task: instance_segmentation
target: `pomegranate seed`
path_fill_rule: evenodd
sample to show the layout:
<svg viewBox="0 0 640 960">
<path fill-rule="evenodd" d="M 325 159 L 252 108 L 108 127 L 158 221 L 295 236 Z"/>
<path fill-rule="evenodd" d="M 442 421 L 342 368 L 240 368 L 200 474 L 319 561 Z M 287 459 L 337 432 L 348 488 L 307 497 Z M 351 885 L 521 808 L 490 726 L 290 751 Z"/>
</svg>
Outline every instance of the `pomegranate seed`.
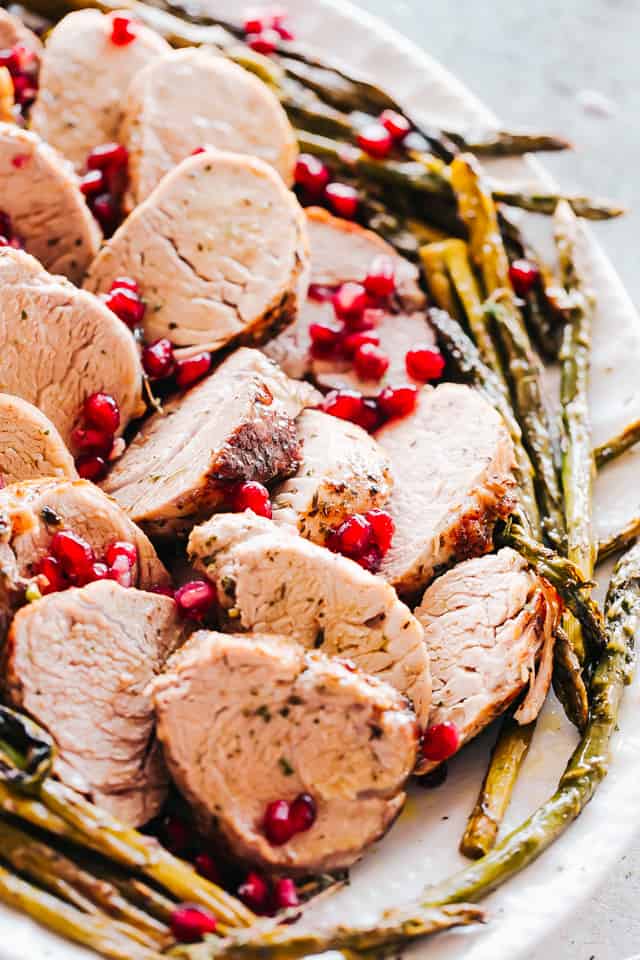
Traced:
<svg viewBox="0 0 640 960">
<path fill-rule="evenodd" d="M 293 879 L 284 877 L 276 881 L 274 893 L 275 895 L 275 904 L 278 909 L 285 909 L 299 906 L 299 900 L 295 883 Z"/>
<path fill-rule="evenodd" d="M 107 579 L 109 571 L 107 565 L 103 562 L 96 562 L 92 565 L 91 574 L 91 580 L 95 581 Z"/>
<path fill-rule="evenodd" d="M 291 41 L 295 39 L 295 34 L 284 24 L 275 20 L 273 26 L 273 28 L 278 34 L 281 39 L 287 41 Z"/>
<path fill-rule="evenodd" d="M 139 293 L 139 285 L 135 279 L 125 276 L 119 276 L 115 278 L 110 287 L 110 293 L 117 289 L 124 288 L 129 290 L 138 295 Z"/>
<path fill-rule="evenodd" d="M 137 33 L 134 22 L 131 18 L 121 15 L 113 17 L 112 21 L 111 38 L 111 42 L 117 46 L 126 46 L 136 39 Z"/>
<path fill-rule="evenodd" d="M 95 559 L 94 553 L 89 543 L 78 535 L 68 530 L 56 531 L 51 541 L 50 549 L 53 556 L 59 563 L 64 573 L 72 579 L 85 576 L 90 572 Z"/>
<path fill-rule="evenodd" d="M 43 556 L 37 564 L 36 571 L 39 576 L 44 578 L 46 582 L 40 584 L 40 592 L 45 595 L 64 589 L 68 584 L 67 580 L 57 559 L 52 556 Z"/>
<path fill-rule="evenodd" d="M 391 257 L 385 255 L 381 255 L 374 258 L 364 282 L 364 285 L 368 293 L 378 297 L 387 297 L 394 293 L 396 284 L 395 277 L 395 264 Z"/>
<path fill-rule="evenodd" d="M 387 157 L 391 150 L 393 145 L 393 138 L 387 129 L 380 123 L 375 122 L 366 125 L 358 134 L 357 141 L 361 149 L 374 158 L 383 158 Z"/>
<path fill-rule="evenodd" d="M 201 853 L 196 857 L 194 862 L 196 869 L 200 875 L 204 877 L 213 883 L 219 883 L 220 879 L 220 873 L 214 860 L 208 853 Z"/>
<path fill-rule="evenodd" d="M 95 169 L 87 172 L 80 180 L 80 189 L 83 194 L 87 196 L 93 195 L 104 191 L 106 185 L 103 171 Z"/>
<path fill-rule="evenodd" d="M 175 909 L 172 913 L 169 921 L 172 932 L 177 941 L 184 943 L 194 943 L 203 939 L 205 935 L 214 933 L 217 927 L 216 918 L 204 908 L 194 904 L 195 905 L 183 905 Z"/>
<path fill-rule="evenodd" d="M 105 561 L 111 567 L 117 558 L 121 557 L 125 558 L 130 568 L 134 566 L 138 560 L 138 552 L 136 546 L 132 543 L 128 541 L 113 541 L 107 548 L 105 555 Z"/>
<path fill-rule="evenodd" d="M 332 348 L 337 346 L 344 334 L 345 326 L 343 322 L 326 320 L 322 322 L 310 323 L 308 330 L 311 341 L 315 345 L 326 348 Z"/>
<path fill-rule="evenodd" d="M 372 535 L 383 556 L 387 553 L 390 547 L 395 530 L 395 524 L 390 514 L 380 508 L 376 508 L 364 514 L 372 529 Z"/>
<path fill-rule="evenodd" d="M 295 833 L 289 818 L 290 808 L 289 803 L 285 800 L 281 799 L 269 803 L 266 810 L 263 825 L 264 831 L 268 841 L 271 845 L 276 846 L 285 845 Z"/>
<path fill-rule="evenodd" d="M 245 34 L 250 34 L 261 33 L 262 31 L 267 25 L 261 12 L 257 10 L 250 9 L 245 12 L 244 16 L 243 27 Z"/>
<path fill-rule="evenodd" d="M 319 284 L 313 284 L 312 282 L 309 286 L 307 295 L 309 299 L 315 302 L 322 303 L 332 301 L 336 291 L 335 287 Z"/>
<path fill-rule="evenodd" d="M 248 509 L 253 511 L 256 515 L 265 517 L 270 519 L 272 516 L 272 508 L 269 491 L 264 485 L 256 481 L 249 481 L 238 484 L 233 491 L 232 500 L 232 504 L 234 512 L 242 512 Z"/>
<path fill-rule="evenodd" d="M 367 307 L 360 316 L 354 316 L 349 318 L 349 325 L 352 330 L 357 331 L 368 331 L 376 328 L 384 317 L 384 311 L 377 308 Z"/>
<path fill-rule="evenodd" d="M 269 55 L 275 52 L 279 46 L 280 36 L 276 30 L 268 28 L 261 31 L 247 36 L 246 41 L 250 48 L 259 53 L 265 55 Z"/>
<path fill-rule="evenodd" d="M 99 169 L 105 171 L 110 171 L 116 168 L 125 168 L 128 162 L 128 152 L 125 146 L 114 142 L 111 142 L 94 147 L 90 152 L 87 159 L 87 170 Z"/>
<path fill-rule="evenodd" d="M 14 90 L 14 98 L 17 104 L 26 106 L 34 100 L 37 94 L 37 89 L 33 84 L 32 80 L 25 76 L 16 76 L 12 78 Z"/>
<path fill-rule="evenodd" d="M 379 346 L 380 341 L 378 336 L 371 332 L 364 331 L 347 334 L 342 341 L 342 346 L 344 354 L 351 359 L 358 349 L 365 344 L 370 344 L 375 346 Z"/>
<path fill-rule="evenodd" d="M 413 412 L 417 404 L 418 395 L 418 391 L 415 385 L 407 385 L 387 387 L 379 394 L 378 403 L 382 412 L 388 420 L 405 416 Z"/>
<path fill-rule="evenodd" d="M 105 477 L 107 472 L 107 464 L 103 457 L 98 456 L 86 455 L 77 458 L 75 462 L 76 469 L 80 477 L 95 482 Z"/>
<path fill-rule="evenodd" d="M 12 157 L 11 162 L 13 166 L 17 169 L 21 169 L 25 167 L 29 161 L 31 157 L 27 154 L 17 154 Z"/>
<path fill-rule="evenodd" d="M 381 425 L 383 421 L 378 403 L 376 399 L 368 398 L 364 398 L 361 411 L 355 422 L 365 430 L 371 433 L 378 429 Z"/>
<path fill-rule="evenodd" d="M 359 283 L 349 281 L 342 284 L 335 293 L 333 297 L 333 304 L 336 316 L 340 319 L 344 320 L 348 323 L 354 319 L 358 319 L 363 313 L 368 304 L 368 298 L 365 288 Z"/>
<path fill-rule="evenodd" d="M 289 818 L 295 834 L 309 830 L 313 825 L 317 816 L 316 804 L 313 797 L 307 793 L 302 793 L 297 796 L 291 804 Z"/>
<path fill-rule="evenodd" d="M 111 193 L 105 192 L 92 198 L 90 207 L 96 219 L 100 225 L 104 233 L 109 233 L 113 231 L 117 225 L 119 217 L 119 209 L 115 199 Z"/>
<path fill-rule="evenodd" d="M 7 68 L 12 75 L 12 76 L 17 73 L 22 69 L 22 63 L 21 52 L 23 48 L 18 43 L 11 48 L 0 50 L 0 66 Z"/>
<path fill-rule="evenodd" d="M 335 532 L 335 541 L 338 545 L 339 552 L 352 558 L 363 554 L 367 549 L 371 541 L 372 529 L 370 524 L 365 517 L 359 514 L 354 514 L 339 525 Z"/>
<path fill-rule="evenodd" d="M 198 381 L 208 373 L 212 364 L 210 353 L 202 353 L 191 357 L 180 360 L 176 363 L 175 379 L 178 387 L 183 389 Z"/>
<path fill-rule="evenodd" d="M 108 578 L 116 582 L 124 588 L 130 588 L 133 584 L 133 578 L 131 565 L 128 560 L 124 555 L 118 555 L 108 569 Z"/>
<path fill-rule="evenodd" d="M 518 259 L 512 263 L 509 269 L 510 280 L 517 295 L 524 298 L 531 290 L 535 284 L 539 276 L 539 269 L 535 264 L 525 259 Z"/>
<path fill-rule="evenodd" d="M 369 572 L 373 573 L 377 573 L 381 567 L 382 559 L 382 555 L 380 549 L 373 543 L 368 550 L 360 556 L 353 558 L 358 564 Z"/>
<path fill-rule="evenodd" d="M 363 343 L 355 352 L 353 360 L 356 372 L 361 379 L 380 380 L 384 375 L 389 367 L 390 361 L 388 355 L 377 346 L 370 343 Z"/>
<path fill-rule="evenodd" d="M 113 433 L 107 432 L 93 428 L 77 428 L 72 431 L 71 438 L 73 446 L 75 449 L 84 453 L 92 453 L 107 458 L 112 450 L 113 444 Z"/>
<path fill-rule="evenodd" d="M 164 844 L 170 851 L 176 855 L 184 854 L 192 846 L 193 840 L 192 832 L 190 828 L 183 819 L 176 816 L 168 816 L 163 826 L 163 840 Z"/>
<path fill-rule="evenodd" d="M 395 141 L 402 141 L 411 130 L 411 124 L 404 116 L 396 111 L 390 110 L 384 110 L 379 119 L 381 123 Z"/>
<path fill-rule="evenodd" d="M 449 759 L 458 749 L 460 741 L 458 730 L 455 724 L 449 721 L 433 725 L 427 728 L 423 735 L 422 748 L 423 756 L 428 760 L 440 762 Z"/>
<path fill-rule="evenodd" d="M 344 218 L 350 220 L 356 216 L 359 202 L 359 196 L 357 191 L 349 185 L 334 181 L 328 184 L 325 189 L 325 196 L 330 206 L 335 213 Z"/>
<path fill-rule="evenodd" d="M 181 613 L 191 619 L 199 621 L 210 611 L 217 599 L 215 588 L 210 582 L 202 580 L 195 580 L 182 585 L 175 593 L 175 600 Z"/>
<path fill-rule="evenodd" d="M 359 392 L 350 390 L 342 390 L 344 391 L 333 390 L 326 396 L 321 405 L 321 409 L 325 412 L 331 415 L 347 421 L 356 422 L 357 417 L 361 416 L 364 399 Z"/>
<path fill-rule="evenodd" d="M 410 377 L 421 382 L 426 382 L 439 379 L 444 371 L 445 365 L 445 361 L 442 355 L 438 351 L 426 346 L 424 347 L 417 347 L 407 352 L 405 362 L 407 372 Z"/>
<path fill-rule="evenodd" d="M 143 320 L 145 312 L 145 305 L 141 300 L 138 294 L 125 287 L 121 287 L 113 290 L 107 295 L 104 301 L 106 306 L 122 320 L 128 327 L 132 328 L 141 324 Z"/>
<path fill-rule="evenodd" d="M 266 881 L 260 874 L 250 871 L 244 883 L 240 885 L 237 892 L 239 897 L 245 904 L 258 913 L 264 912 L 268 905 L 269 891 Z"/>
<path fill-rule="evenodd" d="M 162 338 L 143 348 L 142 354 L 142 361 L 143 367 L 146 373 L 150 378 L 155 379 L 163 378 L 171 375 L 175 367 L 175 361 L 172 343 L 167 338 Z"/>
<path fill-rule="evenodd" d="M 312 194 L 320 194 L 328 184 L 330 177 L 329 171 L 325 164 L 318 158 L 309 154 L 301 154 L 298 158 L 295 168 L 295 182 L 306 189 Z"/>
<path fill-rule="evenodd" d="M 84 417 L 89 424 L 106 433 L 114 434 L 120 424 L 120 414 L 118 405 L 114 397 L 103 392 L 98 392 L 86 398 L 83 409 Z"/>
</svg>

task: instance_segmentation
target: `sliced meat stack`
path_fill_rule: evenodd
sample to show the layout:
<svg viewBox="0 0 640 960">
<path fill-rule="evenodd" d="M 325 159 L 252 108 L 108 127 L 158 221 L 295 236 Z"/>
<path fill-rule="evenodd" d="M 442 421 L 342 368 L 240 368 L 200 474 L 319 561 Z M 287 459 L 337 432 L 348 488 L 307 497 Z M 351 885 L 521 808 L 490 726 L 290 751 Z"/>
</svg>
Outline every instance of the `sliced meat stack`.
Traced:
<svg viewBox="0 0 640 960">
<path fill-rule="evenodd" d="M 57 773 L 66 783 L 89 794 L 94 802 L 133 827 L 146 823 L 160 811 L 167 792 L 168 778 L 154 735 L 155 721 L 147 687 L 182 638 L 174 601 L 169 598 L 122 587 L 112 582 L 104 581 L 50 595 L 18 612 L 11 627 L 5 652 L 5 689 L 9 702 L 28 713 L 50 732 L 58 746 Z"/>
<path fill-rule="evenodd" d="M 213 351 L 233 342 L 258 343 L 293 321 L 306 286 L 307 246 L 304 215 L 297 201 L 271 166 L 255 158 L 210 149 L 186 159 L 164 178 L 157 188 L 129 217 L 104 246 L 90 269 L 85 286 L 95 292 L 106 292 L 119 274 L 135 278 L 147 305 L 144 323 L 146 340 L 167 337 L 179 346 L 204 345 Z"/>
<path fill-rule="evenodd" d="M 429 713 L 431 690 L 428 654 L 421 626 L 387 583 L 362 568 L 355 562 L 304 539 L 290 530 L 247 511 L 242 514 L 219 515 L 195 529 L 190 536 L 188 551 L 191 559 L 217 586 L 220 604 L 231 628 L 278 634 L 324 653 L 350 659 L 362 670 L 386 680 L 411 699 L 421 723 L 425 724 Z"/>
<path fill-rule="evenodd" d="M 69 443 L 72 429 L 78 424 L 85 398 L 98 390 L 113 396 L 120 408 L 120 433 L 133 417 L 141 415 L 145 408 L 141 395 L 142 373 L 137 347 L 130 330 L 97 298 L 78 289 L 62 278 L 48 274 L 35 259 L 22 251 L 0 247 L 0 390 L 14 394 L 37 406 L 55 425 L 65 443 Z"/>
<path fill-rule="evenodd" d="M 388 457 L 372 437 L 357 425 L 336 418 L 316 410 L 305 410 L 296 421 L 297 433 L 302 445 L 302 461 L 296 474 L 276 488 L 273 495 L 273 518 L 275 522 L 293 525 L 305 538 L 324 545 L 329 531 L 339 525 L 347 516 L 384 506 L 391 493 L 392 481 Z"/>
<path fill-rule="evenodd" d="M 403 596 L 412 596 L 426 586 L 443 566 L 487 552 L 491 549 L 493 528 L 497 519 L 507 515 L 513 508 L 513 478 L 514 454 L 511 440 L 500 416 L 474 389 L 460 385 L 447 383 L 435 388 L 426 387 L 420 393 L 416 410 L 412 415 L 390 422 L 376 433 L 376 439 L 390 457 L 394 479 L 394 489 L 387 507 L 395 522 L 395 532 L 391 548 L 384 558 L 381 572 Z"/>
<path fill-rule="evenodd" d="M 0 475 L 5 486 L 14 482 L 49 477 L 76 479 L 77 475 L 73 459 L 55 427 L 36 407 L 16 396 L 0 394 Z"/>
<path fill-rule="evenodd" d="M 186 529 L 225 505 L 232 481 L 255 480 L 263 483 L 295 473 L 300 460 L 300 449 L 294 419 L 306 404 L 315 400 L 313 388 L 288 379 L 276 366 L 258 351 L 242 348 L 229 357 L 212 375 L 147 420 L 123 456 L 115 465 L 103 486 L 135 520 L 157 535 L 169 535 Z"/>
<path fill-rule="evenodd" d="M 125 9 L 110 16 L 88 9 L 70 13 L 57 24 L 48 36 L 41 64 L 39 93 L 31 112 L 31 127 L 73 163 L 77 171 L 84 169 L 89 152 L 97 146 L 117 140 L 123 104 L 131 80 L 150 60 L 168 52 L 170 47 L 160 35 L 140 24 L 134 25 L 135 38 L 131 43 L 119 44 L 113 42 L 114 16 L 131 16 Z"/>
<path fill-rule="evenodd" d="M 120 140 L 128 146 L 131 206 L 135 206 L 147 197 L 166 173 L 196 149 L 208 146 L 261 158 L 274 167 L 288 184 L 292 182 L 297 153 L 297 143 L 293 130 L 279 101 L 265 83 L 236 64 L 203 48 L 187 48 L 174 51 L 150 63 L 138 76 L 129 89 Z"/>
<path fill-rule="evenodd" d="M 369 396 L 375 394 L 387 383 L 401 383 L 410 380 L 406 370 L 405 359 L 407 351 L 419 345 L 434 345 L 435 339 L 424 312 L 425 299 L 418 283 L 418 270 L 413 264 L 398 256 L 394 249 L 376 234 L 348 221 L 333 216 L 320 208 L 307 208 L 306 212 L 311 258 L 311 283 L 319 288 L 328 288 L 326 295 L 346 281 L 364 282 L 376 257 L 383 256 L 390 258 L 395 268 L 396 291 L 391 303 L 377 311 L 374 333 L 379 337 L 381 349 L 389 356 L 390 365 L 383 379 L 374 381 L 360 379 L 349 360 L 337 357 L 325 358 L 311 353 L 310 324 L 336 322 L 332 302 L 319 302 L 310 297 L 302 307 L 296 323 L 265 346 L 265 352 L 279 363 L 289 375 L 299 377 L 311 374 L 320 387 L 357 389 Z"/>
<path fill-rule="evenodd" d="M 516 720 L 523 724 L 533 722 L 543 704 L 551 681 L 554 636 L 559 614 L 558 598 L 552 587 L 529 569 L 525 561 L 511 549 L 503 549 L 496 554 L 463 562 L 436 580 L 427 590 L 415 614 L 425 628 L 425 638 L 429 649 L 433 679 L 433 701 L 430 724 L 450 722 L 456 725 L 461 745 L 473 737 L 498 716 L 528 687 L 528 693 L 516 712 Z M 427 773 L 436 764 L 423 761 L 420 772 Z"/>
<path fill-rule="evenodd" d="M 346 868 L 357 859 L 366 847 L 385 833 L 404 804 L 404 785 L 415 761 L 417 741 L 416 719 L 401 696 L 388 685 L 349 670 L 346 666 L 317 654 L 310 654 L 280 638 L 257 635 L 224 635 L 200 631 L 170 660 L 165 673 L 152 683 L 159 735 L 174 781 L 193 806 L 202 825 L 220 835 L 236 857 L 299 876 Z M 284 842 L 274 843 L 265 816 L 274 800 L 296 803 L 304 805 L 308 816 L 303 826 Z"/>
</svg>

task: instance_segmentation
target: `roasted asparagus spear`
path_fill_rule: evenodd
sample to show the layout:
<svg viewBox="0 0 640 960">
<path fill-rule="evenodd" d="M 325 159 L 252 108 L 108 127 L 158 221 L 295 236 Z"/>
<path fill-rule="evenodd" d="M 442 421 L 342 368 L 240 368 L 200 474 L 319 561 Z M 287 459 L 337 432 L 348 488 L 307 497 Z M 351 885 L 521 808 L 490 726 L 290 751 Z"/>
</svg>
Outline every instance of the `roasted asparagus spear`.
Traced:
<svg viewBox="0 0 640 960">
<path fill-rule="evenodd" d="M 604 443 L 594 448 L 593 455 L 597 469 L 599 469 L 620 456 L 640 441 L 640 420 L 635 420 L 624 428 L 621 432 Z"/>
</svg>

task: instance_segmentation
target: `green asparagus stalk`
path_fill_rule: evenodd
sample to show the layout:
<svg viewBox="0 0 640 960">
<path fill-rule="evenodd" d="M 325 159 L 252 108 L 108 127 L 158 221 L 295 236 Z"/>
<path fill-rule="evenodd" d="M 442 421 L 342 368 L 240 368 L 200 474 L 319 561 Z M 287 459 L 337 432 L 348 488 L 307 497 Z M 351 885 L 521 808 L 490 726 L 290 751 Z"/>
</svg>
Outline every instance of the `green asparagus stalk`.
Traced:
<svg viewBox="0 0 640 960">
<path fill-rule="evenodd" d="M 636 517 L 627 523 L 622 529 L 607 537 L 599 541 L 598 546 L 597 561 L 599 563 L 603 562 L 611 556 L 624 550 L 631 546 L 640 536 L 640 517 Z"/>
<path fill-rule="evenodd" d="M 453 142 L 461 152 L 470 152 L 479 156 L 496 157 L 517 156 L 537 152 L 556 152 L 571 149 L 571 143 L 565 139 L 554 135 L 538 134 L 534 132 L 495 131 L 487 130 L 475 132 L 467 131 L 463 136 L 459 132 L 447 130 L 445 134 L 449 140 Z"/>
<path fill-rule="evenodd" d="M 597 469 L 600 469 L 623 454 L 629 449 L 640 441 L 640 420 L 636 420 L 626 426 L 621 432 L 604 443 L 594 448 L 593 455 Z"/>
<path fill-rule="evenodd" d="M 52 739 L 37 724 L 16 712 L 0 707 L 0 779 L 26 790 L 36 789 L 49 774 L 54 760 L 55 751 Z"/>
<path fill-rule="evenodd" d="M 532 212 L 549 216 L 553 215 L 558 204 L 563 199 L 567 201 L 576 216 L 593 221 L 607 220 L 619 217 L 625 213 L 625 209 L 609 201 L 591 198 L 578 195 L 560 195 L 553 193 L 544 193 L 522 189 L 514 191 L 506 190 L 497 185 L 493 185 L 492 192 L 495 201 Z"/>
</svg>

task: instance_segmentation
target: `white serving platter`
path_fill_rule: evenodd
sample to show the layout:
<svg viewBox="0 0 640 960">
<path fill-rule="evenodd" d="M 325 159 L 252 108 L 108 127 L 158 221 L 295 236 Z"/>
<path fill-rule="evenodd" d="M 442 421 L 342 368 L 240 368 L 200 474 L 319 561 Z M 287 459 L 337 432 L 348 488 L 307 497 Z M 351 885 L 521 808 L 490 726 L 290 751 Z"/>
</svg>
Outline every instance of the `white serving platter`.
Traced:
<svg viewBox="0 0 640 960">
<path fill-rule="evenodd" d="M 570 915 L 609 872 L 640 826 L 640 683 L 633 684 L 627 692 L 614 745 L 612 770 L 593 802 L 559 842 L 530 867 L 486 901 L 488 922 L 485 926 L 450 932 L 418 944 L 410 952 L 428 960 L 523 960 L 546 935 Z M 372 918 L 384 907 L 400 904 L 416 896 L 423 888 L 466 864 L 456 848 L 483 774 L 494 730 L 467 748 L 452 764 L 447 782 L 437 790 L 412 789 L 407 807 L 389 835 L 351 871 L 351 885 L 311 908 L 302 924 Z M 343 0 L 287 0 L 296 35 L 318 51 L 385 86 L 413 115 L 451 128 L 495 124 L 497 119 L 444 68 L 385 24 Z M 594 340 L 591 401 L 595 443 L 605 439 L 640 414 L 640 321 L 613 268 L 592 238 L 588 240 L 589 266 L 598 303 Z M 552 792 L 577 738 L 553 698 L 543 713 L 507 818 L 506 830 L 516 825 Z M 95 956 L 53 936 L 22 915 L 0 907 L 0 960 L 72 960 Z M 599 478 L 596 485 L 597 529 L 602 535 L 620 526 L 640 509 L 640 453 L 631 452 Z M 517 182 L 550 182 L 540 167 L 525 161 L 497 161 L 490 170 Z M 207 0 L 212 11 L 236 20 L 243 5 L 236 0 Z M 604 585 L 609 567 L 598 572 Z"/>
</svg>

